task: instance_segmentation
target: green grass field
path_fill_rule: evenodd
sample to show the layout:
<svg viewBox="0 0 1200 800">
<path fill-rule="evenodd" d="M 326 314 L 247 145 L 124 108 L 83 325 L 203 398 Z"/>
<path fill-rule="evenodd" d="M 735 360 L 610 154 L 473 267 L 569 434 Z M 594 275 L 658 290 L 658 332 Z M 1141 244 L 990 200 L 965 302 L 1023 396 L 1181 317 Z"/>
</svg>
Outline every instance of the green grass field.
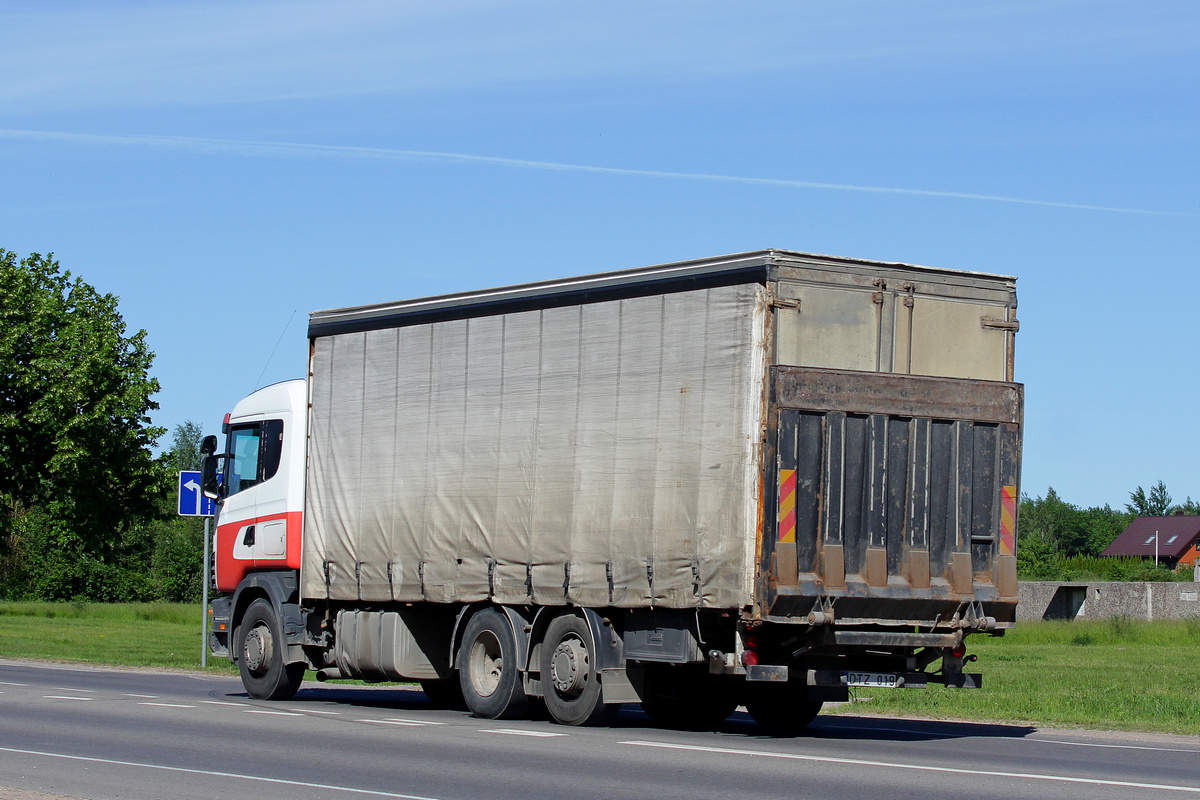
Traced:
<svg viewBox="0 0 1200 800">
<path fill-rule="evenodd" d="M 984 674 L 983 690 L 954 690 L 934 686 L 924 690 L 857 689 L 856 703 L 828 708 L 829 713 L 899 715 L 946 719 L 1031 722 L 1043 725 L 1200 734 L 1200 620 L 1155 623 L 1115 620 L 1091 622 L 1047 622 L 1024 624 L 1002 638 L 975 636 L 968 639 L 969 649 L 980 658 L 967 668 Z M 200 606 L 179 604 L 65 604 L 0 602 L 0 656 L 119 665 L 200 669 Z M 228 673 L 234 670 L 226 660 L 212 658 L 209 670 Z"/>
<path fill-rule="evenodd" d="M 1152 622 L 1113 620 L 1108 621 L 1046 622 L 1022 624 L 1002 638 L 973 636 L 968 639 L 968 651 L 979 657 L 967 670 L 984 674 L 982 690 L 958 690 L 932 686 L 928 689 L 896 690 L 856 689 L 858 701 L 831 711 L 955 719 L 1031 722 L 1051 726 L 1152 731 L 1200 736 L 1200 620 Z"/>
<path fill-rule="evenodd" d="M 16 602 L 0 602 L 0 656 L 117 665 L 200 669 L 201 651 L 201 610 L 199 604 L 135 603 L 107 604 Z M 232 668 L 226 659 L 210 658 L 210 671 L 229 672 Z"/>
</svg>

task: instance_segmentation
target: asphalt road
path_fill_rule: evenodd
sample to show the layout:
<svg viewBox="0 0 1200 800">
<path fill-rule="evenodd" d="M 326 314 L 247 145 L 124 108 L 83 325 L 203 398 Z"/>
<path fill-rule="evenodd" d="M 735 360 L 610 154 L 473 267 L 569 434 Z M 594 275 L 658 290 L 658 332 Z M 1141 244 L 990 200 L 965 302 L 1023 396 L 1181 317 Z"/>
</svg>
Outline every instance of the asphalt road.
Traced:
<svg viewBox="0 0 1200 800">
<path fill-rule="evenodd" d="M 654 728 L 634 706 L 626 707 L 612 728 L 572 729 L 541 720 L 491 721 L 431 708 L 420 691 L 393 688 L 341 687 L 306 683 L 294 701 L 272 703 L 248 700 L 237 679 L 207 675 L 82 668 L 0 661 L 0 786 L 89 799 L 192 800 L 199 797 L 304 800 L 308 798 L 420 798 L 429 800 L 587 798 L 788 798 L 922 800 L 985 798 L 1200 798 L 1200 738 L 1035 730 L 1028 727 L 821 716 L 805 735 L 794 738 L 763 737 L 745 714 L 737 714 L 718 732 L 683 732 Z"/>
</svg>

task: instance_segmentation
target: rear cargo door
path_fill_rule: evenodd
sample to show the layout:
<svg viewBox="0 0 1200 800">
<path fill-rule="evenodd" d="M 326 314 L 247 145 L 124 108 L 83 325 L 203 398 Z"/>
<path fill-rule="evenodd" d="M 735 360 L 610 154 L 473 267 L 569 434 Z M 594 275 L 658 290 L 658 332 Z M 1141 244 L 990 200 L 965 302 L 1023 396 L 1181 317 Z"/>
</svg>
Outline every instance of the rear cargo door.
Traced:
<svg viewBox="0 0 1200 800">
<path fill-rule="evenodd" d="M 1000 621 L 1011 620 L 1016 594 L 1015 563 L 1016 501 L 1018 497 L 1022 387 L 1013 383 L 788 367 L 772 368 L 771 452 L 762 569 L 767 577 L 761 611 L 769 617 L 794 619 L 831 600 L 840 622 L 927 624 L 935 618 L 952 616 L 964 603 L 980 603 Z"/>
</svg>

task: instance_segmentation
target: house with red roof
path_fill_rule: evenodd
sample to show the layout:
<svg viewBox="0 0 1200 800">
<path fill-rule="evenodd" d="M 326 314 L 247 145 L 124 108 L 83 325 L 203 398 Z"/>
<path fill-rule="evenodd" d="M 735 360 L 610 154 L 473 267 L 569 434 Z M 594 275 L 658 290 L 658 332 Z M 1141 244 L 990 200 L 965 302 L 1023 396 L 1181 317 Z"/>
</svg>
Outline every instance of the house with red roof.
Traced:
<svg viewBox="0 0 1200 800">
<path fill-rule="evenodd" d="M 1175 515 L 1163 517 L 1138 517 L 1102 552 L 1101 556 L 1133 556 L 1153 559 L 1157 556 L 1158 562 L 1172 568 L 1179 566 L 1195 566 L 1200 550 L 1200 516 Z"/>
</svg>

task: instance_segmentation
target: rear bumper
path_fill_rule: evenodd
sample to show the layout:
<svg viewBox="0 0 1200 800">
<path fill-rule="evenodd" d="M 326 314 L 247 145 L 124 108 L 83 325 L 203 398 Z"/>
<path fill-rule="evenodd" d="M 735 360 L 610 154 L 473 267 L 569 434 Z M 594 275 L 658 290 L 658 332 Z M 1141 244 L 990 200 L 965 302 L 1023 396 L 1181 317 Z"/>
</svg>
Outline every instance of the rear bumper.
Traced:
<svg viewBox="0 0 1200 800">
<path fill-rule="evenodd" d="M 978 673 L 953 672 L 949 673 L 931 673 L 916 671 L 887 672 L 896 679 L 894 685 L 880 688 L 925 688 L 932 683 L 954 688 L 973 689 L 982 688 L 982 675 Z M 847 671 L 836 670 L 810 669 L 803 671 L 805 683 L 810 687 L 847 690 L 851 684 Z M 787 666 L 769 665 L 755 665 L 746 668 L 746 680 L 757 682 L 785 682 L 793 679 L 799 670 L 790 670 Z"/>
</svg>

